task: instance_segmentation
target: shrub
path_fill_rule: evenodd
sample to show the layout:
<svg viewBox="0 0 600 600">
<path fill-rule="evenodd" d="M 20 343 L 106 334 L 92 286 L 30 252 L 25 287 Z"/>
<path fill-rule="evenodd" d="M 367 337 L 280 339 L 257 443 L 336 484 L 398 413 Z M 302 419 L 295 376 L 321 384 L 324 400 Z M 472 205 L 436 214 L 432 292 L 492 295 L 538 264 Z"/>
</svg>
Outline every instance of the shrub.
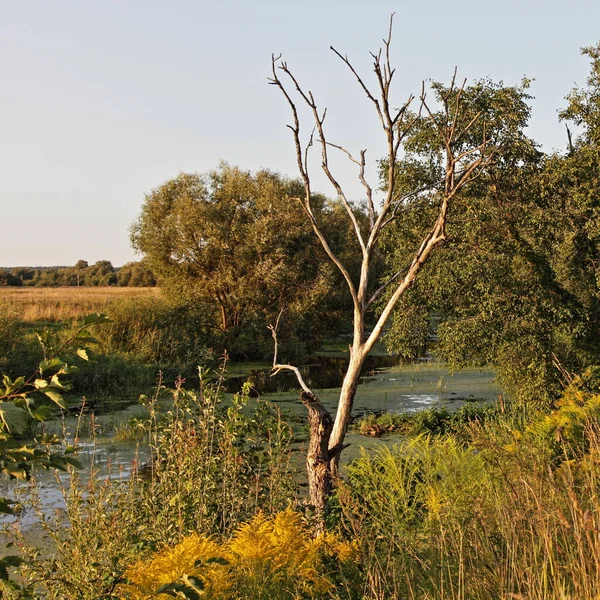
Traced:
<svg viewBox="0 0 600 600">
<path fill-rule="evenodd" d="M 152 597 L 167 598 L 167 594 L 158 593 L 161 589 L 170 592 L 169 597 L 178 593 L 184 597 L 194 598 L 191 592 L 200 589 L 205 597 L 213 599 L 275 600 L 293 598 L 319 598 L 332 597 L 336 588 L 335 581 L 338 570 L 358 561 L 358 544 L 344 541 L 334 534 L 328 534 L 313 538 L 298 512 L 287 509 L 268 518 L 261 512 L 248 522 L 239 526 L 231 537 L 220 544 L 205 536 L 194 534 L 185 538 L 175 547 L 164 549 L 147 559 L 138 561 L 124 573 L 129 585 L 119 587 L 119 592 L 132 599 Z"/>
<path fill-rule="evenodd" d="M 449 433 L 457 433 L 471 422 L 477 421 L 482 422 L 497 419 L 500 413 L 498 408 L 494 405 L 478 403 L 466 403 L 453 413 L 442 407 L 432 407 L 423 411 L 404 413 L 385 412 L 379 415 L 369 414 L 357 421 L 353 428 L 363 435 L 378 436 L 388 433 L 397 433 L 407 435 L 413 435 L 426 434 L 441 435 Z"/>
<path fill-rule="evenodd" d="M 40 524 L 52 542 L 51 558 L 40 558 L 34 547 L 25 551 L 29 559 L 22 572 L 23 588 L 36 597 L 87 600 L 112 596 L 126 566 L 157 548 L 175 545 L 200 530 L 207 536 L 229 537 L 243 521 L 249 521 L 260 510 L 267 516 L 284 509 L 295 500 L 295 487 L 290 459 L 291 429 L 282 421 L 276 408 L 262 401 L 250 406 L 248 387 L 225 403 L 218 386 L 208 384 L 203 377 L 200 392 L 185 391 L 180 387 L 172 391 L 169 402 L 164 398 L 166 391 L 146 401 L 151 416 L 137 425 L 145 431 L 152 458 L 144 465 L 135 464 L 129 479 L 110 472 L 104 479 L 94 470 L 86 484 L 74 473 L 64 491 L 66 510 L 65 519 L 50 520 L 40 512 Z"/>
<path fill-rule="evenodd" d="M 597 534 L 600 529 L 600 514 L 596 500 L 600 492 L 600 452 L 599 397 L 591 392 L 576 393 L 571 390 L 554 413 L 533 415 L 525 425 L 519 412 L 484 420 L 473 420 L 460 429 L 460 435 L 422 436 L 401 442 L 391 450 L 383 448 L 370 455 L 365 453 L 348 468 L 347 482 L 338 488 L 338 501 L 344 526 L 361 544 L 369 598 L 423 598 L 450 599 L 525 598 L 537 600 L 596 599 L 600 591 L 600 557 Z"/>
<path fill-rule="evenodd" d="M 18 373 L 33 371 L 41 358 L 39 352 L 33 351 L 29 342 L 24 338 L 20 312 L 15 306 L 7 302 L 0 302 L 0 374 L 9 374 L 14 376 Z"/>
</svg>

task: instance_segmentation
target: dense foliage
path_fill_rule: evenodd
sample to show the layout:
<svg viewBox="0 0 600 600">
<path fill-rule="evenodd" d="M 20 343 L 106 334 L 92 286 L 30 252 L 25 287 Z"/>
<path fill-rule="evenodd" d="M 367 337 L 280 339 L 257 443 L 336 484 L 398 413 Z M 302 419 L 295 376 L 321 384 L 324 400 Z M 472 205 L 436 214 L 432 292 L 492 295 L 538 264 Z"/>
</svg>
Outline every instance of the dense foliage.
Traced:
<svg viewBox="0 0 600 600">
<path fill-rule="evenodd" d="M 148 416 L 135 422 L 134 426 L 148 444 L 150 453 L 144 464 L 135 463 L 129 477 L 101 476 L 93 469 L 88 483 L 73 471 L 70 485 L 63 488 L 66 511 L 56 519 L 50 518 L 34 503 L 40 526 L 51 541 L 53 553 L 48 556 L 18 537 L 25 560 L 21 577 L 0 590 L 20 598 L 75 598 L 79 600 L 118 597 L 115 587 L 124 581 L 125 569 L 139 558 L 148 556 L 160 548 L 180 543 L 199 530 L 207 536 L 229 536 L 260 510 L 267 516 L 285 510 L 294 494 L 295 483 L 292 476 L 289 451 L 293 436 L 290 426 L 283 421 L 276 407 L 266 402 L 251 403 L 248 386 L 226 403 L 218 385 L 203 377 L 199 392 L 187 391 L 180 387 L 173 390 L 158 388 L 154 397 L 142 399 Z M 132 581 L 142 583 L 152 578 L 132 575 Z"/>
<path fill-rule="evenodd" d="M 144 254 L 149 265 L 163 280 L 165 289 L 178 296 L 202 302 L 211 313 L 214 330 L 222 336 L 222 346 L 233 355 L 243 355 L 254 358 L 266 355 L 265 345 L 270 346 L 270 334 L 266 326 L 275 323 L 279 314 L 284 311 L 285 338 L 296 342 L 296 347 L 310 340 L 314 346 L 326 331 L 335 332 L 337 320 L 335 316 L 344 300 L 335 289 L 337 279 L 313 233 L 300 204 L 296 199 L 303 192 L 299 183 L 265 170 L 254 174 L 223 163 L 218 169 L 207 174 L 182 174 L 147 195 L 139 220 L 132 226 L 132 241 L 135 248 Z M 315 201 L 319 215 L 334 233 L 333 238 L 342 252 L 349 239 L 337 218 L 339 208 L 319 196 Z M 288 344 L 288 351 L 293 353 L 295 344 Z"/>
<path fill-rule="evenodd" d="M 598 49 L 586 49 L 593 62 L 587 89 L 574 91 L 561 118 L 575 121 L 582 132 L 564 154 L 543 155 L 524 132 L 529 116 L 527 85 L 508 89 L 485 81 L 465 90 L 472 116 L 483 110 L 490 143 L 503 143 L 495 161 L 459 200 L 448 224 L 448 242 L 429 264 L 427 275 L 418 281 L 397 312 L 387 339 L 389 348 L 411 357 L 421 352 L 433 328 L 438 336 L 435 352 L 456 367 L 467 364 L 496 364 L 502 386 L 520 401 L 548 402 L 559 394 L 567 373 L 598 363 L 600 332 L 600 240 L 599 149 L 596 117 L 598 106 Z M 387 258 L 390 271 L 405 260 L 430 208 L 427 192 L 409 202 L 417 210 L 407 211 L 389 238 Z M 425 124 L 413 133 L 413 150 L 402 184 L 431 185 L 439 175 L 439 149 L 430 144 L 429 125 Z M 514 117 L 498 126 L 495 115 L 500 108 Z"/>
</svg>

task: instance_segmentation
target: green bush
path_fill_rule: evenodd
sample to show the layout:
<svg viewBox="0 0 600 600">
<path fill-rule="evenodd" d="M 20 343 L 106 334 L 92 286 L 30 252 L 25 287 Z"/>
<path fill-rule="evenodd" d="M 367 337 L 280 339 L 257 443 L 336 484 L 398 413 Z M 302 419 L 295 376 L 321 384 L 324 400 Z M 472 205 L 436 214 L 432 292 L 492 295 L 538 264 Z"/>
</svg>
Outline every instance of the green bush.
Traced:
<svg viewBox="0 0 600 600">
<path fill-rule="evenodd" d="M 18 345 L 19 340 L 20 324 L 18 313 L 13 307 L 6 305 L 0 305 L 0 371 L 5 370 L 11 360 L 11 356 Z"/>
<path fill-rule="evenodd" d="M 479 402 L 464 403 L 456 412 L 449 412 L 445 407 L 432 407 L 422 411 L 406 413 L 400 413 L 386 412 L 380 415 L 372 414 L 367 415 L 356 422 L 354 426 L 355 430 L 364 435 L 378 436 L 388 433 L 397 433 L 407 435 L 414 435 L 425 434 L 440 435 L 459 432 L 464 426 L 474 421 L 482 422 L 497 418 L 500 410 L 497 406 Z"/>
<path fill-rule="evenodd" d="M 0 302 L 0 374 L 6 374 L 14 376 L 33 371 L 42 357 L 40 348 L 34 344 L 25 336 L 19 312 L 12 304 Z"/>
<path fill-rule="evenodd" d="M 521 412 L 508 411 L 490 418 L 473 420 L 445 436 L 422 435 L 370 454 L 366 452 L 349 466 L 346 482 L 337 489 L 337 503 L 351 539 L 361 539 L 366 598 L 425 598 L 442 600 L 504 598 L 526 598 L 533 600 L 594 599 L 600 593 L 600 555 L 597 550 L 600 515 L 596 500 L 600 492 L 600 396 L 582 389 L 569 391 L 556 411 L 530 415 L 526 422 Z M 463 420 L 472 417 L 472 407 L 464 408 Z M 424 422 L 437 424 L 437 420 L 427 417 Z"/>
</svg>

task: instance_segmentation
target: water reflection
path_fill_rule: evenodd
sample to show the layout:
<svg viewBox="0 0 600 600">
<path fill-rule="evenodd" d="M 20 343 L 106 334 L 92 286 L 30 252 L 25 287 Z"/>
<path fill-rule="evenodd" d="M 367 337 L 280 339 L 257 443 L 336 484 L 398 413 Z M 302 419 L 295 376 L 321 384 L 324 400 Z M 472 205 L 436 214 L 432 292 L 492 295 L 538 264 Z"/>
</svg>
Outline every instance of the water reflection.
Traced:
<svg viewBox="0 0 600 600">
<path fill-rule="evenodd" d="M 317 390 L 341 387 L 342 381 L 348 366 L 349 359 L 344 357 L 313 357 L 310 362 L 300 367 L 300 371 L 309 388 Z M 298 384 L 295 374 L 289 371 L 282 371 L 272 378 L 270 369 L 267 368 L 253 371 L 248 375 L 228 378 L 225 384 L 225 391 L 232 393 L 238 392 L 244 382 L 250 381 L 253 388 L 252 394 L 257 395 L 267 393 L 285 392 L 298 389 Z M 363 383 L 367 383 L 369 378 L 373 377 L 380 369 L 388 368 L 399 364 L 399 358 L 392 356 L 368 356 L 361 370 Z"/>
<path fill-rule="evenodd" d="M 0 525 L 10 525 L 18 520 L 22 528 L 26 530 L 39 524 L 39 518 L 31 506 L 31 496 L 37 497 L 37 506 L 47 517 L 51 518 L 65 509 L 64 492 L 68 493 L 72 475 L 61 471 L 50 471 L 40 468 L 34 469 L 32 483 L 0 480 L 0 497 L 10 497 L 19 502 L 23 502 L 23 511 L 19 517 L 4 514 L 0 514 Z M 79 442 L 77 458 L 84 468 L 76 472 L 75 476 L 83 486 L 87 484 L 92 473 L 98 482 L 108 479 L 113 480 L 128 480 L 134 466 L 147 459 L 149 451 L 146 447 L 139 447 L 131 443 L 115 444 L 100 441 L 96 442 Z"/>
</svg>

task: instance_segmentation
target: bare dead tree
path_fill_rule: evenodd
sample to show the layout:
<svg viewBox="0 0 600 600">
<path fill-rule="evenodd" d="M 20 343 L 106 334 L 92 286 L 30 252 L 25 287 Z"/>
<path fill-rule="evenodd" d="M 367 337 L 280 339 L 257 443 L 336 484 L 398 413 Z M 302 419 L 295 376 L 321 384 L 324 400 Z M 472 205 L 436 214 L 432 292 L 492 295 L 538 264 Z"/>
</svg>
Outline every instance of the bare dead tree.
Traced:
<svg viewBox="0 0 600 600">
<path fill-rule="evenodd" d="M 489 160 L 484 135 L 479 144 L 461 151 L 457 142 L 471 131 L 480 115 L 476 115 L 463 127 L 460 120 L 461 99 L 466 81 L 460 86 L 456 86 L 456 70 L 449 88 L 442 99 L 442 119 L 428 103 L 424 84 L 417 102 L 412 95 L 396 110 L 390 98 L 391 86 L 395 71 L 390 60 L 393 18 L 392 14 L 388 35 L 381 50 L 372 55 L 377 91 L 371 90 L 346 56 L 330 47 L 348 68 L 372 105 L 380 124 L 387 148 L 387 179 L 383 197 L 379 207 L 375 202 L 373 188 L 366 179 L 366 150 L 361 150 L 357 159 L 345 148 L 328 140 L 325 129 L 326 109 L 320 109 L 312 92 L 303 87 L 281 56 L 272 56 L 272 76 L 268 81 L 280 90 L 291 110 L 292 124 L 287 126 L 292 130 L 298 167 L 304 186 L 304 195 L 299 199 L 315 233 L 327 255 L 343 276 L 351 296 L 353 305 L 353 339 L 350 348 L 349 363 L 344 377 L 334 420 L 303 380 L 296 366 L 277 363 L 277 323 L 272 329 L 275 345 L 274 374 L 284 369 L 294 371 L 302 388 L 302 400 L 308 409 L 311 434 L 307 464 L 311 500 L 322 520 L 333 480 L 336 476 L 362 367 L 366 358 L 381 335 L 385 326 L 400 298 L 412 284 L 433 251 L 446 241 L 446 227 L 448 212 L 458 192 L 479 173 Z M 407 200 L 407 196 L 399 198 L 396 190 L 399 155 L 403 142 L 421 117 L 430 120 L 443 148 L 445 163 L 444 175 L 436 190 L 439 203 L 437 218 L 424 238 L 408 266 L 404 266 L 373 291 L 369 280 L 373 256 L 383 230 L 395 219 Z M 322 169 L 344 207 L 362 253 L 360 275 L 357 283 L 353 280 L 347 267 L 334 252 L 316 218 L 311 205 L 312 187 L 308 163 L 309 151 L 313 146 L 320 147 Z M 358 167 L 358 178 L 365 191 L 368 216 L 368 229 L 364 231 L 342 185 L 331 170 L 329 157 L 332 150 L 340 151 Z M 367 312 L 384 292 L 390 295 L 372 331 L 366 336 L 365 321 Z M 312 132 L 303 145 L 298 105 L 307 107 L 312 116 Z M 431 190 L 415 190 L 410 196 L 419 194 Z M 416 111 L 408 111 L 412 104 L 418 104 Z"/>
</svg>

